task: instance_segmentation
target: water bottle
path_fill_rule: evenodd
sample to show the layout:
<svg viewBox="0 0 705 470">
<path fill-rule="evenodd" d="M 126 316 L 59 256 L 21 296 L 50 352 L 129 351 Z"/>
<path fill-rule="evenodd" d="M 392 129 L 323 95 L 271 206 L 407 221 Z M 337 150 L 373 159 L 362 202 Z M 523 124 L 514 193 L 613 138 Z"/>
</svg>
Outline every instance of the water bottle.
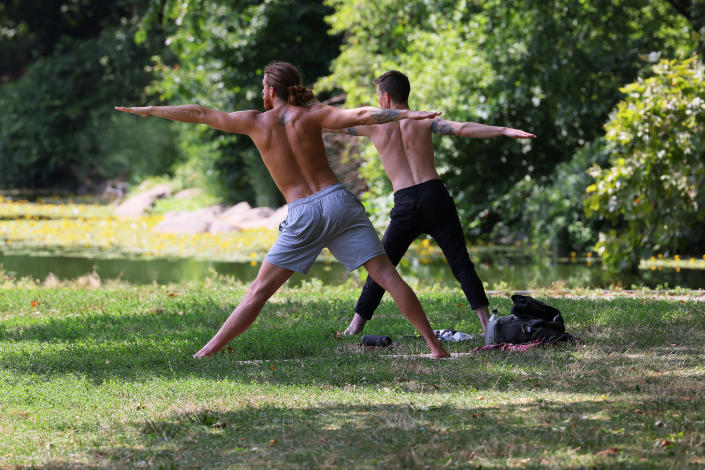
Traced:
<svg viewBox="0 0 705 470">
<path fill-rule="evenodd" d="M 493 309 L 492 312 L 492 314 L 489 319 L 490 322 L 495 321 L 496 321 L 497 317 L 499 316 L 498 313 L 497 309 Z"/>
<path fill-rule="evenodd" d="M 491 315 L 487 324 L 485 328 L 485 345 L 495 344 L 495 337 L 496 323 L 500 317 L 498 313 L 497 309 L 493 309 Z"/>
</svg>

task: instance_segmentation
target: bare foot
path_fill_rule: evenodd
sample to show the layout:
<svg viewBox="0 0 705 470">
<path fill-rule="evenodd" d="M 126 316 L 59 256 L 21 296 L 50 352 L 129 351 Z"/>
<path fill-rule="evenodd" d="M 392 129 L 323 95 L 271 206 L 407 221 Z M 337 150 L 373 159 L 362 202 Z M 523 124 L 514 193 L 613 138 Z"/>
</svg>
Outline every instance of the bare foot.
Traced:
<svg viewBox="0 0 705 470">
<path fill-rule="evenodd" d="M 432 341 L 427 341 L 427 344 L 431 350 L 432 356 L 435 358 L 446 358 L 451 356 L 443 347 L 441 343 L 438 339 L 434 337 Z"/>
<path fill-rule="evenodd" d="M 217 354 L 220 350 L 214 350 L 208 345 L 210 344 L 206 344 L 203 348 L 193 355 L 193 358 L 201 358 Z"/>
<path fill-rule="evenodd" d="M 355 313 L 353 318 L 346 330 L 344 331 L 343 335 L 354 335 L 359 333 L 363 330 L 367 320 L 363 317 L 357 313 Z"/>
</svg>

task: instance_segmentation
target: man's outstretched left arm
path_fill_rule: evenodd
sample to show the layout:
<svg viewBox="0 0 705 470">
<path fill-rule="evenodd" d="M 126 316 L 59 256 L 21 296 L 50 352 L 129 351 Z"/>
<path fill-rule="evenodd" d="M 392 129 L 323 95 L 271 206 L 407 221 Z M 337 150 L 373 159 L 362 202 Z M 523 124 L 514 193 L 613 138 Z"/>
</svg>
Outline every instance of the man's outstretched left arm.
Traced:
<svg viewBox="0 0 705 470">
<path fill-rule="evenodd" d="M 441 135 L 453 135 L 474 138 L 490 138 L 498 136 L 505 136 L 511 138 L 535 138 L 535 135 L 521 130 L 506 127 L 492 126 L 471 122 L 458 122 L 441 119 L 434 119 L 430 128 L 433 133 Z"/>
<path fill-rule="evenodd" d="M 252 110 L 228 113 L 209 108 L 200 105 L 190 104 L 185 105 L 171 106 L 123 107 L 116 106 L 115 110 L 140 115 L 144 117 L 149 116 L 154 116 L 181 122 L 205 124 L 217 129 L 232 133 L 249 134 L 256 116 L 260 112 Z"/>
</svg>

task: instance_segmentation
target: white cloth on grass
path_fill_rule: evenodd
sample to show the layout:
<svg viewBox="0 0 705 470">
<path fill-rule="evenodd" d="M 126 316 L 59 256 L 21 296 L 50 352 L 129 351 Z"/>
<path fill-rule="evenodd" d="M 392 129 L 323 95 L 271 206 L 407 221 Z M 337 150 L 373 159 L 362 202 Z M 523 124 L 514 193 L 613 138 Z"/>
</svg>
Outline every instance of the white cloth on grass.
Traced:
<svg viewBox="0 0 705 470">
<path fill-rule="evenodd" d="M 453 342 L 460 342 L 474 339 L 474 335 L 469 334 L 448 329 L 444 329 L 440 330 L 434 330 L 434 334 L 436 335 L 439 340 L 443 340 Z"/>
</svg>

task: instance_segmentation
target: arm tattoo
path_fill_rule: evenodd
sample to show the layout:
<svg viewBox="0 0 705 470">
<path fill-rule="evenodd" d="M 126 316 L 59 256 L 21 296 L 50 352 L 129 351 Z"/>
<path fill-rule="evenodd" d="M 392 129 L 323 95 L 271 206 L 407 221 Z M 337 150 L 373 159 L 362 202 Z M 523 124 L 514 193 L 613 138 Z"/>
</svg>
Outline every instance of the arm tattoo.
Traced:
<svg viewBox="0 0 705 470">
<path fill-rule="evenodd" d="M 454 135 L 455 132 L 450 123 L 441 119 L 437 120 L 433 120 L 430 128 L 432 132 L 441 135 Z"/>
<path fill-rule="evenodd" d="M 374 118 L 377 123 L 385 123 L 389 122 L 396 121 L 401 113 L 397 110 L 387 109 L 376 111 L 372 113 L 372 117 Z"/>
<path fill-rule="evenodd" d="M 344 133 L 348 135 L 354 136 L 358 136 L 359 134 L 355 127 L 350 127 L 343 130 L 341 131 Z"/>
</svg>

